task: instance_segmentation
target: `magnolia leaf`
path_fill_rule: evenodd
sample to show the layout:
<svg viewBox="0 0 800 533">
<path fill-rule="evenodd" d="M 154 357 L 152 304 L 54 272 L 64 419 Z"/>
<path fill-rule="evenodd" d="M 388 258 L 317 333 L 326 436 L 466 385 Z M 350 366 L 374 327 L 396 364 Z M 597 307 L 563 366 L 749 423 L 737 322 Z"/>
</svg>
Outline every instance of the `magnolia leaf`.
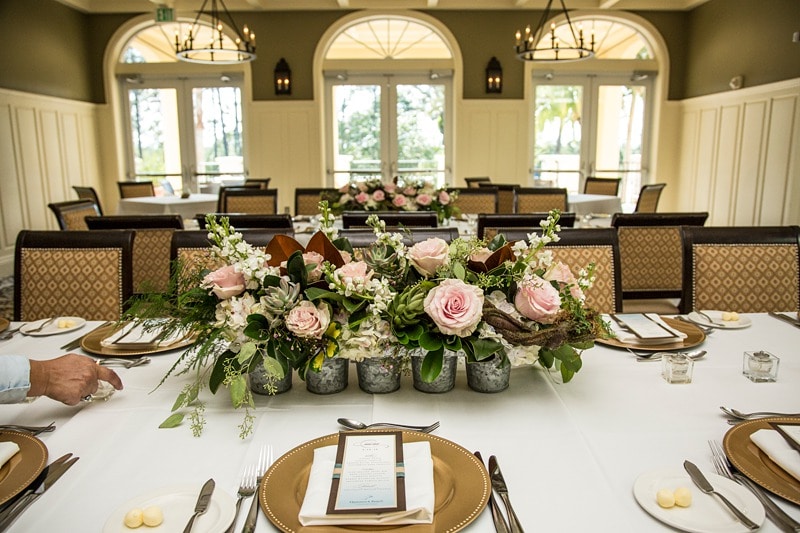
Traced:
<svg viewBox="0 0 800 533">
<path fill-rule="evenodd" d="M 423 326 L 419 324 L 414 325 L 409 327 L 403 332 L 407 338 L 414 341 L 418 341 L 424 332 Z"/>
<path fill-rule="evenodd" d="M 430 352 L 438 350 L 443 350 L 443 346 L 442 339 L 437 335 L 431 332 L 426 331 L 419 337 L 419 341 L 420 347 Z"/>
<path fill-rule="evenodd" d="M 286 235 L 279 234 L 272 237 L 266 248 L 265 252 L 270 255 L 268 265 L 275 267 L 280 266 L 282 262 L 287 261 L 292 254 L 297 251 L 303 252 L 303 246 L 293 238 Z"/>
<path fill-rule="evenodd" d="M 352 255 L 354 252 L 353 248 L 348 238 L 344 237 L 341 237 L 334 240 L 333 243 L 339 251 L 346 251 Z"/>
<path fill-rule="evenodd" d="M 273 275 L 266 275 L 263 279 L 263 285 L 266 287 L 276 287 L 280 286 L 281 277 Z"/>
<path fill-rule="evenodd" d="M 439 375 L 443 366 L 443 356 L 444 352 L 443 347 L 435 351 L 429 351 L 425 356 L 421 365 L 420 374 L 423 382 L 429 383 L 434 381 Z"/>
<path fill-rule="evenodd" d="M 338 268 L 342 267 L 345 263 L 338 248 L 333 244 L 323 232 L 317 231 L 311 238 L 306 248 L 306 252 L 317 252 L 326 260 Z"/>
<path fill-rule="evenodd" d="M 232 405 L 236 408 L 240 407 L 246 398 L 247 390 L 247 381 L 243 375 L 240 374 L 233 378 L 229 385 L 230 394 Z"/>
<path fill-rule="evenodd" d="M 329 300 L 340 301 L 344 300 L 344 296 L 329 290 L 318 287 L 312 287 L 307 288 L 305 292 L 306 297 L 311 301 L 315 301 L 321 299 Z"/>
<path fill-rule="evenodd" d="M 185 415 L 181 413 L 174 413 L 162 422 L 158 427 L 161 428 L 173 428 L 179 425 L 182 421 Z"/>
<path fill-rule="evenodd" d="M 454 335 L 448 337 L 444 342 L 444 347 L 448 350 L 455 352 L 462 351 L 462 339 L 459 337 Z"/>
<path fill-rule="evenodd" d="M 366 305 L 366 300 L 356 301 L 351 300 L 347 299 L 343 299 L 342 304 L 345 309 L 348 313 L 354 313 Z"/>
<path fill-rule="evenodd" d="M 473 349 L 473 355 L 476 360 L 480 361 L 488 358 L 502 349 L 502 344 L 496 340 L 484 338 L 482 339 L 475 339 L 470 342 Z"/>
<path fill-rule="evenodd" d="M 307 269 L 301 251 L 296 251 L 288 258 L 286 269 L 290 280 L 304 287 L 307 285 Z"/>
</svg>

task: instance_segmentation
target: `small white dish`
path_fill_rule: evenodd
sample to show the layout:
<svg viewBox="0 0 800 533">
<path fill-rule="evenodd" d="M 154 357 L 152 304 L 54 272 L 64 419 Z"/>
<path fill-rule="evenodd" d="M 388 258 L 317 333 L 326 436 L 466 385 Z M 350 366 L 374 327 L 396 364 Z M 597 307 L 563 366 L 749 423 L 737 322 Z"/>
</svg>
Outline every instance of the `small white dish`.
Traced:
<svg viewBox="0 0 800 533">
<path fill-rule="evenodd" d="M 715 310 L 702 310 L 702 312 L 709 316 L 714 321 L 712 322 L 696 312 L 692 312 L 687 315 L 688 319 L 697 324 L 708 327 L 713 327 L 723 329 L 740 329 L 749 327 L 752 323 L 749 317 L 739 314 L 739 320 L 729 321 L 723 321 L 723 311 Z"/>
<path fill-rule="evenodd" d="M 51 319 L 44 319 L 28 323 L 20 328 L 20 332 L 26 335 L 33 336 L 48 336 L 70 332 L 78 329 L 84 326 L 86 322 L 85 318 L 65 316 L 55 318 L 41 329 L 37 331 L 33 331 Z M 60 323 L 62 325 L 68 324 L 68 327 L 59 327 Z"/>
<path fill-rule="evenodd" d="M 745 533 L 749 531 L 724 505 L 716 496 L 703 493 L 692 481 L 686 472 L 679 468 L 666 468 L 644 473 L 638 477 L 633 486 L 634 497 L 643 509 L 658 520 L 683 531 L 698 533 Z M 731 480 L 704 470 L 703 473 L 714 488 L 726 497 L 754 522 L 761 525 L 765 519 L 764 507 L 750 491 Z M 692 493 L 692 504 L 688 507 L 661 508 L 656 501 L 656 494 L 661 489 L 675 490 L 680 487 L 687 487 Z"/>
<path fill-rule="evenodd" d="M 150 533 L 159 533 L 178 532 L 183 530 L 192 514 L 203 483 L 196 484 L 185 484 L 161 488 L 140 495 L 127 501 L 111 513 L 103 528 L 102 533 L 128 533 L 141 530 Z M 233 520 L 235 515 L 235 504 L 233 499 L 224 491 L 217 488 L 213 494 L 206 512 L 196 518 L 191 533 L 218 533 L 225 530 Z M 163 521 L 158 527 L 143 527 L 134 530 L 125 526 L 123 517 L 133 508 L 144 508 L 153 505 L 159 506 L 163 514 Z"/>
</svg>

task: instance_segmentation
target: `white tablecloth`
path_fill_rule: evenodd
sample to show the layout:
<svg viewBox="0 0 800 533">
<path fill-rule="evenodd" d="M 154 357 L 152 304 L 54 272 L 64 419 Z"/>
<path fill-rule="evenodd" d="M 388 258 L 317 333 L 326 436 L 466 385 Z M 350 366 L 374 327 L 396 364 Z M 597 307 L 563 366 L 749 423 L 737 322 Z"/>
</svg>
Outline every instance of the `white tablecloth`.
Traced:
<svg viewBox="0 0 800 533">
<path fill-rule="evenodd" d="M 53 459 L 69 451 L 82 458 L 11 527 L 10 531 L 100 532 L 110 513 L 133 497 L 164 487 L 190 482 L 199 488 L 210 476 L 217 481 L 217 489 L 234 497 L 243 467 L 255 462 L 262 443 L 272 443 L 277 456 L 308 440 L 338 431 L 337 417 L 418 424 L 442 421 L 437 435 L 499 459 L 519 518 L 530 532 L 642 532 L 673 531 L 642 510 L 633 498 L 632 485 L 640 474 L 665 467 L 679 469 L 686 458 L 707 472 L 714 472 L 707 440 L 721 439 L 730 427 L 718 408 L 722 405 L 747 411 L 762 410 L 797 411 L 800 404 L 799 329 L 765 315 L 748 315 L 754 322 L 749 329 L 716 331 L 703 344 L 709 355 L 695 363 L 693 383 L 673 386 L 661 379 L 661 364 L 636 362 L 630 353 L 598 345 L 583 354 L 584 367 L 569 384 L 554 384 L 539 366 L 513 369 L 510 388 L 498 394 L 481 394 L 468 390 L 462 364 L 454 391 L 439 395 L 417 392 L 405 376 L 399 392 L 374 396 L 359 391 L 354 368 L 346 392 L 323 397 L 310 394 L 296 376 L 291 391 L 274 397 L 256 396 L 255 433 L 244 441 L 237 436 L 243 413 L 231 410 L 226 392 L 213 397 L 205 390 L 207 425 L 201 438 L 193 437 L 186 422 L 176 429 L 158 429 L 186 378 L 170 378 L 160 389 L 155 387 L 179 354 L 154 355 L 149 366 L 118 370 L 126 387 L 107 401 L 68 407 L 42 397 L 29 404 L 0 406 L 0 423 L 45 424 L 56 420 L 57 430 L 41 436 Z M 22 353 L 39 360 L 60 354 L 58 347 L 86 330 L 58 336 L 32 338 L 18 335 L 0 344 L 0 354 Z M 781 357 L 778 383 L 752 383 L 741 374 L 743 351 L 764 349 Z M 464 531 L 489 532 L 494 530 L 487 510 Z M 261 532 L 276 531 L 261 512 L 258 527 Z M 800 520 L 800 507 L 780 502 L 791 515 Z M 761 531 L 779 531 L 767 521 Z M 244 523 L 243 511 L 236 530 Z"/>
<path fill-rule="evenodd" d="M 182 198 L 178 196 L 162 196 L 129 198 L 121 199 L 118 206 L 117 215 L 123 215 L 180 214 L 184 220 L 189 220 L 200 214 L 216 212 L 218 195 L 214 194 L 193 194 L 188 198 Z"/>
<path fill-rule="evenodd" d="M 616 196 L 578 193 L 580 194 L 568 194 L 568 212 L 576 212 L 576 217 L 579 221 L 583 216 L 591 214 L 611 214 L 622 211 L 621 198 Z"/>
</svg>

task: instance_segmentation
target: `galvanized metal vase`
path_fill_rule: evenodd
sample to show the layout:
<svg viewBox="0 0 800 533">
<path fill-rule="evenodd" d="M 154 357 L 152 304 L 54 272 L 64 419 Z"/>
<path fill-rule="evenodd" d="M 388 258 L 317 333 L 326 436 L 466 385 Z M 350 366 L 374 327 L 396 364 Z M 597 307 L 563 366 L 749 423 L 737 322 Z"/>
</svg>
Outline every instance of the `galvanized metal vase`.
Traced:
<svg viewBox="0 0 800 533">
<path fill-rule="evenodd" d="M 421 376 L 421 369 L 424 357 L 416 355 L 411 356 L 413 382 L 414 388 L 420 391 L 428 393 L 442 393 L 450 391 L 454 388 L 457 368 L 458 358 L 456 354 L 446 353 L 444 357 L 441 372 L 432 382 L 424 382 Z"/>
<path fill-rule="evenodd" d="M 508 388 L 510 379 L 511 366 L 508 362 L 501 366 L 502 359 L 494 356 L 491 360 L 472 362 L 467 362 L 466 367 L 467 380 L 469 388 L 475 391 L 483 393 L 493 393 L 500 392 Z"/>
<path fill-rule="evenodd" d="M 349 370 L 349 360 L 342 358 L 325 359 L 319 371 L 308 370 L 305 375 L 306 387 L 308 391 L 317 394 L 331 394 L 340 392 L 347 388 L 348 384 Z"/>
<path fill-rule="evenodd" d="M 375 394 L 382 394 L 394 392 L 400 388 L 401 368 L 401 362 L 395 358 L 381 357 L 365 358 L 365 359 L 356 363 L 358 380 L 360 389 L 365 392 Z"/>
<path fill-rule="evenodd" d="M 269 375 L 268 376 L 262 365 L 259 368 L 249 373 L 250 390 L 254 393 L 264 395 L 271 395 L 283 393 L 291 389 L 292 385 L 292 372 L 290 368 L 282 379 L 277 379 L 273 376 Z"/>
</svg>

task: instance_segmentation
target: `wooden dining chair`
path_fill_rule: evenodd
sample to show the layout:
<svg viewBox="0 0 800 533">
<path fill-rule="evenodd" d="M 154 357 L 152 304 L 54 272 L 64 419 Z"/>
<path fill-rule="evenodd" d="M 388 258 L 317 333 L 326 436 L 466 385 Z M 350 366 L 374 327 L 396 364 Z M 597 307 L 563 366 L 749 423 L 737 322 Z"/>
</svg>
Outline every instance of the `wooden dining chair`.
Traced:
<svg viewBox="0 0 800 533">
<path fill-rule="evenodd" d="M 621 182 L 621 178 L 603 178 L 590 176 L 586 178 L 583 192 L 586 194 L 593 194 L 613 196 L 617 196 L 619 193 L 619 189 Z"/>
<path fill-rule="evenodd" d="M 238 230 L 244 229 L 263 228 L 274 228 L 293 229 L 293 221 L 291 215 L 287 214 L 270 214 L 266 215 L 233 213 L 214 213 L 210 214 L 199 214 L 194 217 L 197 222 L 200 229 L 207 229 L 207 216 L 214 216 L 218 221 L 223 217 L 227 218 L 231 226 Z"/>
<path fill-rule="evenodd" d="M 541 229 L 540 223 L 548 218 L 549 213 L 543 213 L 517 214 L 479 214 L 477 222 L 477 235 L 479 239 L 487 238 L 490 242 L 497 234 L 512 228 L 516 228 L 525 229 L 529 232 Z M 574 227 L 576 217 L 575 213 L 560 213 L 559 226 L 566 228 L 570 228 Z"/>
<path fill-rule="evenodd" d="M 346 211 L 342 213 L 342 226 L 346 229 L 358 227 L 368 227 L 366 222 L 370 215 L 376 215 L 381 220 L 385 222 L 387 227 L 399 226 L 410 227 L 427 227 L 434 228 L 438 227 L 438 214 L 434 211 Z"/>
<path fill-rule="evenodd" d="M 753 313 L 792 311 L 800 310 L 800 226 L 768 227 L 702 227 L 682 226 L 683 256 L 683 293 L 681 303 L 681 312 L 686 313 L 696 310 L 714 310 Z"/>
<path fill-rule="evenodd" d="M 395 227 L 387 227 L 387 232 L 394 232 L 403 234 L 403 241 L 406 246 L 410 246 L 417 242 L 423 241 L 429 238 L 440 238 L 449 243 L 460 236 L 457 227 L 440 227 L 436 228 L 422 227 L 407 228 Z M 344 229 L 339 232 L 339 238 L 347 237 L 356 254 L 356 258 L 360 258 L 360 254 L 363 254 L 363 250 L 375 242 L 376 236 L 371 228 L 353 228 L 349 229 Z"/>
<path fill-rule="evenodd" d="M 269 189 L 269 183 L 271 182 L 271 178 L 260 178 L 262 179 L 254 178 L 247 178 L 244 182 L 244 187 L 251 186 L 256 186 L 261 189 Z"/>
<path fill-rule="evenodd" d="M 660 199 L 661 194 L 666 185 L 665 183 L 657 183 L 642 186 L 634 211 L 638 213 L 655 213 Z"/>
<path fill-rule="evenodd" d="M 520 214 L 546 212 L 557 209 L 563 212 L 567 212 L 567 205 L 568 193 L 566 188 L 538 187 L 532 187 L 524 188 L 520 187 L 515 190 L 515 213 Z"/>
<path fill-rule="evenodd" d="M 302 215 L 307 215 L 311 216 L 319 214 L 319 202 L 325 198 L 336 194 L 338 190 L 334 188 L 295 188 L 295 199 L 294 212 L 295 216 Z"/>
<path fill-rule="evenodd" d="M 221 187 L 220 190 L 217 212 L 222 213 L 263 214 L 277 214 L 278 205 L 277 201 L 278 189 L 264 189 L 248 187 Z"/>
<path fill-rule="evenodd" d="M 131 230 L 83 231 L 41 231 L 23 230 L 17 236 L 15 252 L 14 275 L 14 309 L 15 321 L 30 321 L 59 316 L 75 316 L 90 320 L 119 320 L 132 294 L 132 250 L 135 233 Z"/>
<path fill-rule="evenodd" d="M 94 201 L 85 199 L 51 203 L 47 205 L 55 215 L 58 225 L 61 230 L 84 230 L 88 229 L 85 221 L 85 217 L 90 216 L 100 216 L 99 206 Z"/>
<path fill-rule="evenodd" d="M 478 188 L 481 183 L 491 184 L 491 179 L 487 176 L 480 176 L 478 177 L 466 177 L 464 178 L 467 188 Z"/>
<path fill-rule="evenodd" d="M 519 188 L 519 185 L 513 184 L 499 184 L 479 182 L 479 188 L 489 187 L 493 187 L 497 189 L 497 213 L 502 214 L 511 214 L 515 213 L 515 207 L 514 202 L 517 188 Z"/>
<path fill-rule="evenodd" d="M 153 182 L 149 181 L 142 182 L 128 181 L 122 181 L 117 183 L 121 199 L 122 198 L 150 197 L 155 196 L 155 190 Z"/>
<path fill-rule="evenodd" d="M 494 214 L 498 212 L 498 188 L 491 186 L 482 186 L 475 188 L 462 188 L 450 189 L 451 192 L 457 192 L 457 197 L 453 203 L 458 208 L 462 214 L 474 214 L 483 213 Z"/>
<path fill-rule="evenodd" d="M 92 200 L 97 206 L 97 208 L 100 215 L 104 215 L 99 197 L 96 191 L 93 187 L 89 186 L 72 186 L 73 190 L 77 193 L 79 199 Z"/>
</svg>

